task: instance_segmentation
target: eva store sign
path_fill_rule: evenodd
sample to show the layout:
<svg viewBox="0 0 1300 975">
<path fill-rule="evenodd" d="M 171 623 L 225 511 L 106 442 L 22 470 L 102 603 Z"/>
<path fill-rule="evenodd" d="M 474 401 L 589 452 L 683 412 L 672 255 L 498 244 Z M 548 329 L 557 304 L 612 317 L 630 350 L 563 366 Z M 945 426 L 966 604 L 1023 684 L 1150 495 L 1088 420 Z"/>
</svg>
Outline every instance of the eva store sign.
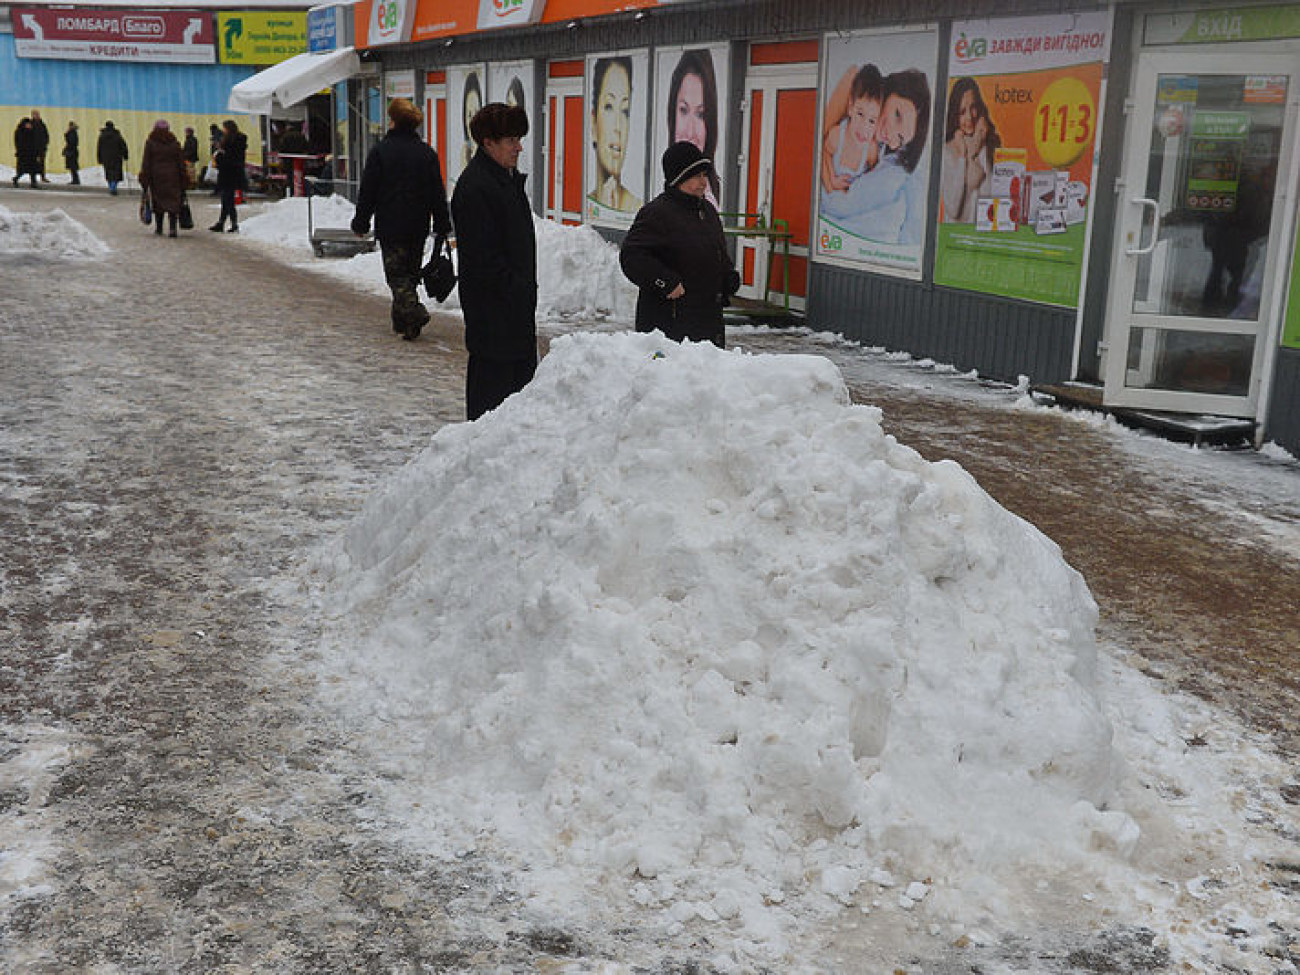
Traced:
<svg viewBox="0 0 1300 975">
<path fill-rule="evenodd" d="M 545 0 L 479 0 L 477 26 L 480 30 L 511 26 L 535 24 L 540 21 L 545 5 Z"/>
</svg>

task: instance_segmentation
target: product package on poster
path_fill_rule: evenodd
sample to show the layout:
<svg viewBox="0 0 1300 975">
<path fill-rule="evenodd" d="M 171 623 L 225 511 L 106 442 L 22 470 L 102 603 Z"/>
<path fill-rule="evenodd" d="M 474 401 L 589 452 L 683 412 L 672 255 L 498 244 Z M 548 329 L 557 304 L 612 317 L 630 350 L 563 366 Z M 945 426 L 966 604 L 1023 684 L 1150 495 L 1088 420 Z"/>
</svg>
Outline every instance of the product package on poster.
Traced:
<svg viewBox="0 0 1300 975">
<path fill-rule="evenodd" d="M 586 63 L 587 144 L 584 191 L 585 220 L 593 224 L 614 227 L 628 227 L 647 198 L 646 170 L 647 166 L 646 124 L 650 97 L 649 56 L 646 50 L 588 56 Z"/>
<path fill-rule="evenodd" d="M 914 277 L 920 277 L 929 192 L 931 114 L 938 53 L 937 33 L 926 31 L 839 33 L 824 37 L 816 223 L 812 251 L 816 259 Z"/>
<path fill-rule="evenodd" d="M 1100 114 L 1103 67 L 1109 51 L 1110 16 L 1106 12 L 955 22 L 948 56 L 949 86 L 941 102 L 943 139 L 934 279 L 938 284 L 1069 307 L 1078 303 Z"/>
</svg>

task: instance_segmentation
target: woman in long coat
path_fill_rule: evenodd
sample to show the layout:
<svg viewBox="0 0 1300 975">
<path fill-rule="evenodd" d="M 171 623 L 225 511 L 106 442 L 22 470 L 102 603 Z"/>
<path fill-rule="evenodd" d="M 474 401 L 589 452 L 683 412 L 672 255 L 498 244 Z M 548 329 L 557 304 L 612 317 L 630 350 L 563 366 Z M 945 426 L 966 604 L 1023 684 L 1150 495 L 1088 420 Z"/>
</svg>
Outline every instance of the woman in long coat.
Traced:
<svg viewBox="0 0 1300 975">
<path fill-rule="evenodd" d="M 129 158 L 128 147 L 120 131 L 115 128 L 112 121 L 106 121 L 98 137 L 96 159 L 103 168 L 110 194 L 117 195 L 118 184 L 122 182 L 124 162 Z"/>
<path fill-rule="evenodd" d="M 208 229 L 220 233 L 228 216 L 230 222 L 229 233 L 238 232 L 238 217 L 235 205 L 236 191 L 247 189 L 247 175 L 245 165 L 248 140 L 233 120 L 226 120 L 223 124 L 224 133 L 219 147 L 214 155 L 218 172 L 217 183 L 221 201 L 220 219 Z"/>
<path fill-rule="evenodd" d="M 640 289 L 636 309 L 636 329 L 640 332 L 659 330 L 672 340 L 710 341 L 722 348 L 726 345 L 722 308 L 739 287 L 739 277 L 732 264 L 718 213 L 706 198 L 714 165 L 693 143 L 682 141 L 670 146 L 662 158 L 666 190 L 639 211 L 620 250 L 620 262 L 625 275 Z"/>
<path fill-rule="evenodd" d="M 79 170 L 79 134 L 77 125 L 75 121 L 69 121 L 67 129 L 64 134 L 64 147 L 62 151 L 66 167 L 70 171 L 71 185 L 80 185 Z"/>
<path fill-rule="evenodd" d="M 37 188 L 37 177 L 40 171 L 37 135 L 30 117 L 23 117 L 15 130 L 14 139 L 16 162 L 16 171 L 12 182 L 16 188 L 22 175 L 30 175 L 32 188 Z"/>
<path fill-rule="evenodd" d="M 146 141 L 143 153 L 142 166 L 139 176 L 142 190 L 148 193 L 156 224 L 155 233 L 162 235 L 164 213 L 168 219 L 170 237 L 176 237 L 178 220 L 184 197 L 186 179 L 182 147 L 165 120 L 158 120 Z"/>
</svg>

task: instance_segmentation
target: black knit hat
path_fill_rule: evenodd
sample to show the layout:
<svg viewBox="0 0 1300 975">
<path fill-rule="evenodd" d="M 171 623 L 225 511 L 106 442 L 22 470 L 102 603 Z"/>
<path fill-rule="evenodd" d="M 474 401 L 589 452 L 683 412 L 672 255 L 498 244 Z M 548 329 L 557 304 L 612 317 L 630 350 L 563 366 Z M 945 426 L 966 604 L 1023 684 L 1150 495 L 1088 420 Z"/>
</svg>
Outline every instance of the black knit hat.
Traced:
<svg viewBox="0 0 1300 975">
<path fill-rule="evenodd" d="M 680 141 L 670 146 L 663 154 L 662 165 L 666 185 L 672 187 L 679 186 L 685 179 L 702 172 L 707 174 L 713 171 L 712 160 L 706 157 L 699 148 L 690 142 Z"/>
</svg>

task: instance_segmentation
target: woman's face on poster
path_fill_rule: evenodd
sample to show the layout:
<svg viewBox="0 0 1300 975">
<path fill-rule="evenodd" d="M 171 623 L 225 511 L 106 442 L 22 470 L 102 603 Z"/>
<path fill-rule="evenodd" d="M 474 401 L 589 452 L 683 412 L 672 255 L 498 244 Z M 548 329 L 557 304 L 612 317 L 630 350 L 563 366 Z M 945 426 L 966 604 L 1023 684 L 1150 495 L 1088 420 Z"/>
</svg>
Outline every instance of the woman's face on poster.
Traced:
<svg viewBox="0 0 1300 975">
<path fill-rule="evenodd" d="M 916 134 L 917 120 L 917 108 L 910 100 L 896 94 L 890 94 L 885 100 L 877 132 L 877 138 L 892 150 L 898 150 L 912 141 Z"/>
<path fill-rule="evenodd" d="M 678 88 L 674 116 L 673 142 L 687 141 L 693 144 L 702 151 L 706 150 L 708 132 L 707 127 L 704 82 L 698 74 L 690 73 L 683 77 Z"/>
<path fill-rule="evenodd" d="M 595 108 L 594 126 L 597 162 L 601 171 L 610 175 L 620 175 L 623 167 L 630 128 L 631 86 L 627 71 L 620 64 L 611 64 L 604 73 Z"/>
<path fill-rule="evenodd" d="M 965 135 L 973 134 L 981 114 L 973 90 L 965 90 L 962 95 L 958 110 L 958 128 Z"/>
</svg>

